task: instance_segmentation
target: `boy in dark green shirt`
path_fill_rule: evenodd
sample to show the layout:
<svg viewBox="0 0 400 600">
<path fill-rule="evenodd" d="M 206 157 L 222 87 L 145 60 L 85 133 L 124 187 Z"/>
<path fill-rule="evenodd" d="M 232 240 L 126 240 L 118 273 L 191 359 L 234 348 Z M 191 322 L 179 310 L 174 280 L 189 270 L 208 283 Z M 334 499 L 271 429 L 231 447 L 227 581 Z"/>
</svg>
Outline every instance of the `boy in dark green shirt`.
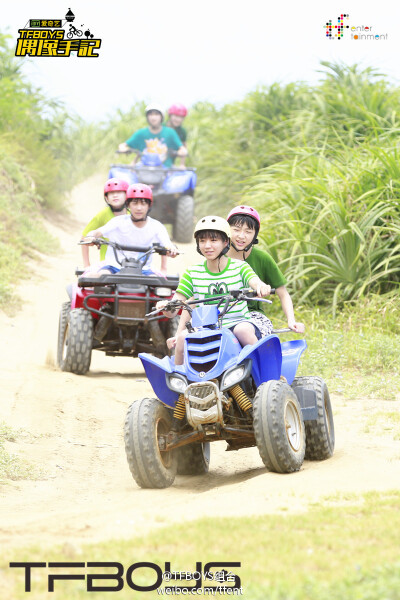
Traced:
<svg viewBox="0 0 400 600">
<path fill-rule="evenodd" d="M 260 279 L 275 289 L 280 301 L 289 328 L 298 333 L 302 333 L 306 330 L 304 324 L 295 320 L 293 305 L 291 298 L 285 286 L 286 280 L 273 258 L 263 250 L 253 246 L 258 243 L 257 237 L 261 222 L 258 212 L 252 207 L 242 205 L 231 210 L 227 218 L 229 224 L 231 228 L 231 244 L 228 256 L 241 260 L 245 260 L 253 269 Z M 270 334 L 272 330 L 272 324 L 264 314 L 259 302 L 249 302 L 249 309 L 252 314 L 252 319 L 264 335 Z"/>
</svg>

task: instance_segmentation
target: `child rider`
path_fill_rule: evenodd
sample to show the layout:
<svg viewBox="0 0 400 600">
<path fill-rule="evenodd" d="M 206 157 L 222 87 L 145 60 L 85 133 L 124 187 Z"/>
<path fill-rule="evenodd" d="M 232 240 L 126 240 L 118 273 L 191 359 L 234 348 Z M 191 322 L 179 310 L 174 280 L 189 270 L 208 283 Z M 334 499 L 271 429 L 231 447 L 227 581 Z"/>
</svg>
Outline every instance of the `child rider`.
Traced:
<svg viewBox="0 0 400 600">
<path fill-rule="evenodd" d="M 217 216 L 206 216 L 197 223 L 194 233 L 198 252 L 206 259 L 202 263 L 188 268 L 181 278 L 173 300 L 187 301 L 193 299 L 202 299 L 244 288 L 249 287 L 256 291 L 258 296 L 267 296 L 270 292 L 271 288 L 260 280 L 251 268 L 245 262 L 236 260 L 226 256 L 229 249 L 230 239 L 230 227 L 226 220 Z M 255 344 L 261 335 L 257 327 L 251 322 L 246 302 L 241 301 L 223 317 L 223 326 L 230 328 L 243 347 L 248 344 Z M 185 310 L 180 319 L 177 335 L 169 340 L 169 347 L 176 346 L 175 357 L 175 365 L 183 364 L 184 339 L 187 332 L 185 326 L 189 319 Z M 156 305 L 158 309 L 163 309 L 169 301 L 159 301 Z M 165 316 L 172 318 L 178 311 L 164 311 Z"/>
<path fill-rule="evenodd" d="M 170 249 L 168 256 L 176 257 L 177 252 L 171 241 L 164 225 L 159 221 L 148 216 L 153 202 L 152 189 L 147 185 L 138 183 L 129 185 L 126 196 L 126 206 L 130 213 L 116 217 L 103 226 L 93 231 L 88 232 L 87 238 L 97 238 L 105 236 L 110 240 L 121 245 L 147 247 L 157 243 Z M 115 257 L 113 248 L 108 245 L 105 258 L 106 265 L 99 270 L 98 275 L 118 272 L 121 268 Z M 152 274 L 152 255 L 151 253 L 143 270 L 143 274 Z M 122 255 L 117 249 L 117 255 L 121 263 L 124 255 L 138 257 L 139 252 L 126 251 Z M 165 276 L 167 272 L 167 256 L 161 256 L 161 271 Z"/>
<path fill-rule="evenodd" d="M 231 229 L 231 243 L 228 255 L 234 259 L 245 261 L 251 266 L 255 273 L 275 289 L 281 303 L 282 309 L 287 320 L 287 324 L 290 329 L 298 333 L 302 333 L 306 330 L 304 324 L 295 320 L 293 305 L 290 295 L 285 286 L 286 280 L 273 258 L 264 250 L 254 247 L 258 242 L 257 236 L 261 225 L 260 215 L 255 209 L 249 206 L 243 205 L 233 208 L 229 213 L 227 219 Z M 252 320 L 259 328 L 263 335 L 270 335 L 272 328 L 272 323 L 264 314 L 259 302 L 248 302 Z"/>
<path fill-rule="evenodd" d="M 95 230 L 104 225 L 114 217 L 126 214 L 126 193 L 130 184 L 122 179 L 112 178 L 107 181 L 104 186 L 104 199 L 107 206 L 95 215 L 82 232 L 82 238 L 86 236 L 90 231 Z M 85 268 L 90 266 L 89 253 L 89 246 L 83 244 L 82 249 L 83 265 Z M 107 248 L 104 244 L 100 249 L 100 260 L 104 260 Z"/>
</svg>

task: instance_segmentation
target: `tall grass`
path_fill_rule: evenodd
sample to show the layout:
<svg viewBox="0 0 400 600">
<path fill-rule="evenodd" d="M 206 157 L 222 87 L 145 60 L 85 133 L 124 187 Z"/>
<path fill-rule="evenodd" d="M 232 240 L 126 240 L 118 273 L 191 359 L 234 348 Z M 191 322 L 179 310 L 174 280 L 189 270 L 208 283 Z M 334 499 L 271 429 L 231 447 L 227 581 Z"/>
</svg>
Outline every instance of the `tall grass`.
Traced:
<svg viewBox="0 0 400 600">
<path fill-rule="evenodd" d="M 370 68 L 362 70 L 355 66 L 324 63 L 322 81 L 314 87 L 299 83 L 282 87 L 277 84 L 251 92 L 244 100 L 224 107 L 218 111 L 210 105 L 196 105 L 190 115 L 197 138 L 193 145 L 194 161 L 199 170 L 198 213 L 215 212 L 224 216 L 233 205 L 241 202 L 257 206 L 263 218 L 262 239 L 265 246 L 281 266 L 288 278 L 290 289 L 299 301 L 331 304 L 333 308 L 371 293 L 384 293 L 398 289 L 400 282 L 399 127 L 400 89 L 389 84 L 384 77 Z"/>
</svg>

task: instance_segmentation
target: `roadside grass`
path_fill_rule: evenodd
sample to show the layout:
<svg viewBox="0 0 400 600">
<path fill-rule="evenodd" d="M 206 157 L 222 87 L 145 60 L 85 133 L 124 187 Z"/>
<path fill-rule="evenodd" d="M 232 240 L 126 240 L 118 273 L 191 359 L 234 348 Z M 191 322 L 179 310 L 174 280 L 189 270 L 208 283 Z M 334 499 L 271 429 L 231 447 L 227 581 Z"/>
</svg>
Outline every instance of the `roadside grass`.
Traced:
<svg viewBox="0 0 400 600">
<path fill-rule="evenodd" d="M 400 300 L 393 293 L 389 296 L 372 296 L 367 299 L 360 300 L 358 304 L 347 304 L 340 313 L 333 316 L 329 307 L 311 307 L 307 305 L 295 307 L 296 318 L 306 324 L 305 338 L 308 346 L 301 358 L 297 375 L 318 375 L 326 380 L 330 392 L 342 394 L 345 399 L 365 397 L 386 400 L 400 399 L 400 324 L 396 316 L 400 311 Z M 278 300 L 274 300 L 274 306 L 268 312 L 275 327 L 285 326 Z M 293 334 L 281 334 L 281 341 L 293 339 Z"/>
<path fill-rule="evenodd" d="M 25 174 L 23 168 L 9 156 L 6 163 L 2 161 L 3 151 L 0 144 L 0 162 L 2 169 L 0 177 L 0 307 L 7 315 L 13 315 L 18 308 L 18 297 L 14 287 L 19 281 L 29 275 L 28 260 L 39 257 L 37 253 L 49 254 L 56 251 L 59 247 L 59 242 L 47 232 L 43 220 L 43 214 L 38 195 L 31 188 L 29 180 L 24 177 Z M 13 202 L 13 210 L 10 211 L 10 198 Z"/>
<path fill-rule="evenodd" d="M 30 434 L 21 429 L 13 429 L 4 422 L 0 422 L 0 485 L 5 485 L 7 481 L 26 480 L 35 480 L 40 478 L 44 475 L 41 469 L 32 465 L 14 454 L 7 451 L 4 446 L 5 442 L 16 442 L 22 439 L 31 439 Z"/>
<path fill-rule="evenodd" d="M 226 569 L 240 576 L 244 598 L 251 600 L 352 600 L 356 598 L 367 600 L 394 600 L 400 597 L 400 565 L 398 551 L 398 533 L 400 525 L 400 491 L 381 493 L 370 492 L 362 496 L 343 497 L 339 494 L 311 506 L 307 512 L 298 514 L 269 515 L 233 519 L 203 519 L 159 529 L 148 535 L 125 540 L 114 540 L 104 543 L 66 549 L 58 548 L 50 551 L 40 547 L 14 551 L 12 556 L 3 557 L 3 568 L 9 568 L 5 562 L 34 560 L 46 562 L 81 561 L 118 561 L 127 569 L 131 564 L 143 561 L 156 563 L 164 571 L 166 562 L 170 562 L 172 571 L 196 572 L 196 562 L 206 563 L 212 561 L 241 563 L 240 567 L 233 566 Z M 86 582 L 56 581 L 54 597 L 76 599 L 86 597 Z M 34 569 L 30 599 L 42 599 L 46 589 L 47 569 Z M 17 595 L 11 597 L 24 597 L 24 569 L 9 569 L 7 574 Z M 131 576 L 136 585 L 150 585 L 156 581 L 155 571 L 138 567 Z M 125 580 L 125 588 L 117 594 L 121 600 L 142 596 L 151 599 L 158 597 L 157 591 L 138 593 L 129 588 Z M 107 581 L 96 580 L 95 585 L 115 586 L 115 578 Z M 96 569 L 85 572 L 115 574 L 115 569 Z M 108 592 L 92 592 L 95 599 L 109 598 Z M 80 568 L 73 571 L 81 574 L 85 571 Z M 180 581 L 182 587 L 191 583 Z M 213 581 L 205 584 L 220 585 Z M 212 568 L 214 573 L 222 568 Z"/>
<path fill-rule="evenodd" d="M 400 439 L 400 412 L 378 410 L 373 412 L 367 420 L 363 432 L 368 433 L 372 432 L 384 435 L 390 434 L 394 440 L 399 441 Z"/>
</svg>

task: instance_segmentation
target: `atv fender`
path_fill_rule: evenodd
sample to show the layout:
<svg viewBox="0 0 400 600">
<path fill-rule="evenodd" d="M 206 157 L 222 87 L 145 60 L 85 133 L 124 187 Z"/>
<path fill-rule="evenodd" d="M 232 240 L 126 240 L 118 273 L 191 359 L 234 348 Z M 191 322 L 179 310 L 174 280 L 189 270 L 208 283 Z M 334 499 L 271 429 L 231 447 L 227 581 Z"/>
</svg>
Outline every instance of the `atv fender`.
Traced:
<svg viewBox="0 0 400 600">
<path fill-rule="evenodd" d="M 192 171 L 178 171 L 170 171 L 164 181 L 162 187 L 164 192 L 168 194 L 183 193 L 192 191 L 195 187 L 196 183 L 196 174 Z"/>
<path fill-rule="evenodd" d="M 170 357 L 167 356 L 161 359 L 158 358 L 148 353 L 139 353 L 139 357 L 141 360 L 147 376 L 157 397 L 161 402 L 169 407 L 174 408 L 180 394 L 169 389 L 166 384 L 165 373 L 172 373 L 174 369 L 174 364 Z"/>
<path fill-rule="evenodd" d="M 83 307 L 83 303 L 84 295 L 82 289 L 76 283 L 72 283 L 71 286 L 71 309 L 79 308 Z"/>
<path fill-rule="evenodd" d="M 252 375 L 256 386 L 259 387 L 264 382 L 271 380 L 280 380 L 282 360 L 281 344 L 279 338 L 275 335 L 271 335 L 263 338 L 253 345 L 246 345 L 241 351 L 237 359 L 237 364 L 239 364 L 247 358 L 252 359 Z"/>
<path fill-rule="evenodd" d="M 293 340 L 286 342 L 281 343 L 282 357 L 282 368 L 281 373 L 286 379 L 290 386 L 295 377 L 301 355 L 307 347 L 306 341 L 302 339 L 299 340 Z"/>
</svg>

